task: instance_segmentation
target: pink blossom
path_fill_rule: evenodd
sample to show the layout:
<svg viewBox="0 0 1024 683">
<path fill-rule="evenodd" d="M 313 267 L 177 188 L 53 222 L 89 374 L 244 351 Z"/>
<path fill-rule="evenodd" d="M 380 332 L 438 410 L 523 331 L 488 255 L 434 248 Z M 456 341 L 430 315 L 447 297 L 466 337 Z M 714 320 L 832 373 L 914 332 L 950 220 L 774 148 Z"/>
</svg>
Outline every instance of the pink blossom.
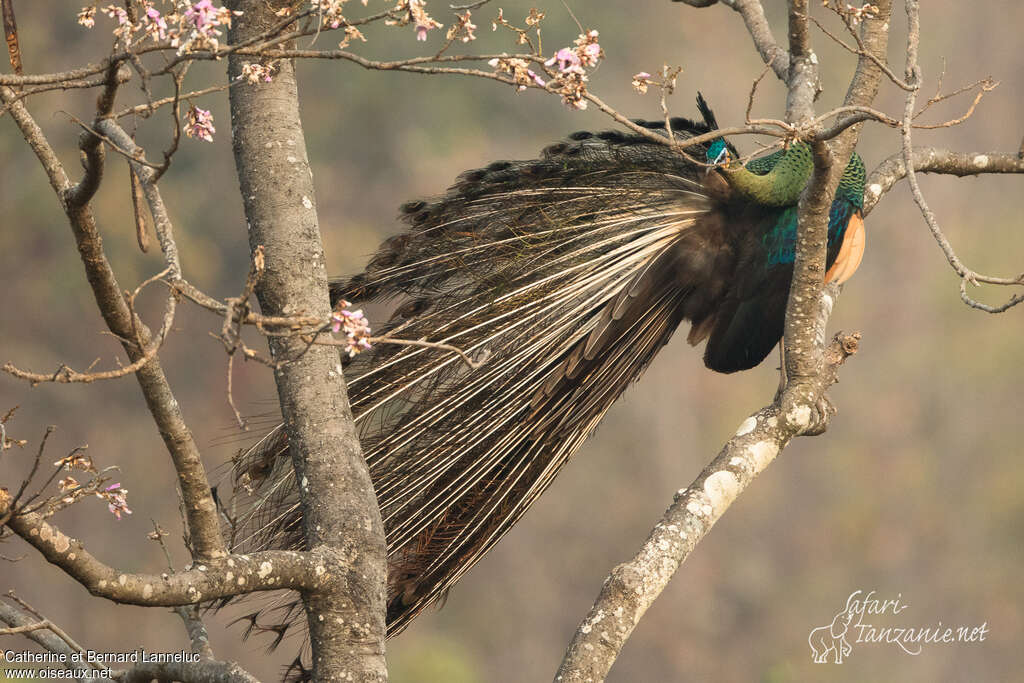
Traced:
<svg viewBox="0 0 1024 683">
<path fill-rule="evenodd" d="M 122 514 L 132 514 L 132 511 L 128 508 L 126 500 L 127 489 L 122 489 L 120 483 L 115 483 L 95 494 L 108 502 L 108 510 L 120 520 Z"/>
<path fill-rule="evenodd" d="M 117 19 L 119 25 L 123 25 L 129 23 L 127 13 L 123 8 L 120 8 L 113 5 L 110 5 L 102 9 L 102 12 L 108 16 L 108 17 Z"/>
<path fill-rule="evenodd" d="M 152 7 L 146 9 L 146 33 L 152 36 L 154 40 L 166 40 L 168 33 L 168 27 L 166 21 L 159 11 Z"/>
<path fill-rule="evenodd" d="M 632 77 L 632 85 L 635 90 L 642 94 L 646 93 L 652 77 L 651 73 L 645 72 L 639 72 Z"/>
<path fill-rule="evenodd" d="M 346 336 L 346 344 L 344 349 L 351 357 L 362 351 L 370 349 L 371 345 L 369 339 L 371 331 L 368 321 L 361 310 L 351 311 L 347 308 L 351 305 L 348 301 L 342 300 L 337 303 L 337 310 L 332 313 L 330 327 L 333 333 L 343 332 Z"/>
<path fill-rule="evenodd" d="M 189 8 L 185 13 L 185 19 L 192 22 L 200 32 L 206 26 L 216 22 L 217 9 L 213 7 L 211 0 L 201 0 Z"/>
<path fill-rule="evenodd" d="M 190 108 L 187 115 L 188 119 L 185 128 L 185 132 L 187 136 L 197 138 L 209 142 L 213 142 L 213 135 L 216 131 L 213 122 L 213 118 L 210 111 L 201 109 L 193 105 Z"/>
<path fill-rule="evenodd" d="M 430 30 L 444 26 L 430 17 L 425 8 L 425 0 L 398 0 L 391 13 L 403 13 L 397 18 L 390 18 L 385 20 L 385 24 L 403 26 L 413 22 L 417 41 L 425 41 Z"/>
<path fill-rule="evenodd" d="M 580 58 L 574 50 L 566 47 L 559 49 L 553 57 L 544 63 L 547 66 L 553 66 L 557 64 L 558 71 L 564 73 L 572 71 L 582 72 L 582 63 Z"/>
<path fill-rule="evenodd" d="M 257 84 L 261 81 L 266 82 L 272 82 L 273 72 L 273 67 L 257 63 L 245 62 L 242 67 L 241 72 L 236 78 L 236 80 L 245 80 L 251 84 Z"/>
<path fill-rule="evenodd" d="M 596 43 L 592 43 L 585 46 L 582 50 L 584 60 L 590 67 L 596 64 L 601 52 L 601 48 L 599 44 Z"/>
<path fill-rule="evenodd" d="M 411 11 L 415 21 L 414 27 L 417 41 L 426 41 L 428 31 L 433 29 L 442 27 L 443 25 L 427 15 L 421 6 L 411 5 Z"/>
</svg>

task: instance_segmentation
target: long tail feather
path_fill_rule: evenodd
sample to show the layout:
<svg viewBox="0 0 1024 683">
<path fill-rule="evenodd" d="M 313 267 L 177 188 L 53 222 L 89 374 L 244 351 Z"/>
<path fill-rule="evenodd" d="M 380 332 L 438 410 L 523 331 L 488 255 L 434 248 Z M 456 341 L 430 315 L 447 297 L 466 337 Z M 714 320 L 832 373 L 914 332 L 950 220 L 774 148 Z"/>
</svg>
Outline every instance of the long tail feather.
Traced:
<svg viewBox="0 0 1024 683">
<path fill-rule="evenodd" d="M 455 355 L 433 349 L 380 345 L 354 359 L 346 370 L 350 400 L 384 521 L 389 559 L 388 635 L 402 631 L 419 612 L 438 599 L 515 524 L 592 431 L 615 400 L 639 376 L 685 317 L 695 322 L 690 341 L 703 340 L 714 326 L 715 305 L 727 286 L 712 274 L 721 258 L 734 258 L 715 241 L 714 201 L 705 173 L 668 148 L 632 135 L 576 133 L 530 162 L 501 162 L 463 175 L 447 195 L 435 202 L 411 202 L 402 208 L 411 230 L 387 241 L 362 274 L 332 285 L 333 300 L 394 300 L 399 307 L 383 331 L 396 337 L 454 344 L 484 364 L 471 370 Z M 238 489 L 251 491 L 249 509 L 235 529 L 238 548 L 301 547 L 299 512 L 283 429 L 277 429 L 236 462 Z M 676 135 L 706 133 L 709 125 L 678 119 L 671 124 Z"/>
</svg>

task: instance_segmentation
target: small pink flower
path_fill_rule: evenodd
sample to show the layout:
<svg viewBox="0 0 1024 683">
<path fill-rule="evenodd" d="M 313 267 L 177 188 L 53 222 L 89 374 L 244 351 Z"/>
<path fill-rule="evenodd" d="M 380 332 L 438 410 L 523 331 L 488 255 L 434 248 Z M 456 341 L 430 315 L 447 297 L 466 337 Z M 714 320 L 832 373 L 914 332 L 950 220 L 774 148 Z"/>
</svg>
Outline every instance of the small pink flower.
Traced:
<svg viewBox="0 0 1024 683">
<path fill-rule="evenodd" d="M 213 6 L 211 0 L 201 0 L 189 8 L 184 15 L 185 19 L 193 24 L 200 32 L 205 27 L 216 21 L 217 10 Z"/>
<path fill-rule="evenodd" d="M 402 17 L 384 20 L 386 25 L 406 25 L 411 22 L 414 26 L 416 40 L 425 41 L 430 30 L 444 26 L 430 17 L 425 8 L 424 0 L 399 0 L 392 12 L 403 12 Z"/>
<path fill-rule="evenodd" d="M 108 509 L 119 521 L 122 514 L 132 514 L 132 511 L 128 508 L 126 500 L 127 489 L 122 489 L 120 483 L 115 483 L 95 494 L 108 502 Z"/>
<path fill-rule="evenodd" d="M 337 303 L 337 309 L 332 314 L 330 327 L 333 333 L 344 332 L 346 336 L 346 345 L 344 349 L 351 357 L 362 351 L 370 349 L 371 345 L 369 341 L 371 330 L 367 319 L 361 310 L 351 311 L 347 308 L 351 305 L 348 301 L 342 300 Z"/>
<path fill-rule="evenodd" d="M 168 27 L 166 21 L 159 11 L 152 7 L 146 9 L 146 22 L 145 29 L 146 33 L 152 36 L 154 40 L 166 40 L 168 33 Z"/>
<path fill-rule="evenodd" d="M 417 16 L 415 24 L 416 41 L 427 41 L 427 32 L 433 29 L 442 27 L 442 24 L 434 20 L 424 13 Z"/>
<path fill-rule="evenodd" d="M 110 5 L 102 9 L 102 12 L 109 17 L 117 20 L 119 25 L 129 24 L 127 12 L 122 8 L 117 7 L 113 5 Z"/>
<path fill-rule="evenodd" d="M 187 136 L 192 137 L 209 142 L 213 142 L 213 136 L 216 132 L 213 122 L 213 118 L 210 111 L 201 109 L 193 105 L 191 106 L 187 115 L 188 119 L 185 128 L 185 132 Z"/>
<path fill-rule="evenodd" d="M 647 72 L 639 72 L 632 77 L 632 85 L 635 90 L 642 94 L 646 93 L 652 78 L 651 74 Z"/>
<path fill-rule="evenodd" d="M 567 48 L 560 48 L 552 58 L 545 62 L 545 66 L 557 66 L 558 71 L 564 73 L 572 71 L 582 71 L 581 60 L 574 50 Z"/>
<path fill-rule="evenodd" d="M 260 82 L 272 82 L 273 74 L 273 66 L 263 65 L 264 64 L 245 62 L 242 67 L 241 72 L 236 78 L 236 80 L 245 80 L 249 83 L 254 85 Z"/>
</svg>

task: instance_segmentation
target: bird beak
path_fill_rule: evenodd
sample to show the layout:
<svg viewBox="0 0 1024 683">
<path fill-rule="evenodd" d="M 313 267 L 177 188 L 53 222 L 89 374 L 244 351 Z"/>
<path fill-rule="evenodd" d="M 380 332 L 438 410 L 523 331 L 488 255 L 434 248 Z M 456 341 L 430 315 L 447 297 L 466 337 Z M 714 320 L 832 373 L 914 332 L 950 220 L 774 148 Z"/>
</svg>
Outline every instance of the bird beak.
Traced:
<svg viewBox="0 0 1024 683">
<path fill-rule="evenodd" d="M 716 168 L 729 161 L 729 152 L 727 148 L 723 148 L 707 168 L 705 168 L 705 175 L 709 174 Z"/>
</svg>

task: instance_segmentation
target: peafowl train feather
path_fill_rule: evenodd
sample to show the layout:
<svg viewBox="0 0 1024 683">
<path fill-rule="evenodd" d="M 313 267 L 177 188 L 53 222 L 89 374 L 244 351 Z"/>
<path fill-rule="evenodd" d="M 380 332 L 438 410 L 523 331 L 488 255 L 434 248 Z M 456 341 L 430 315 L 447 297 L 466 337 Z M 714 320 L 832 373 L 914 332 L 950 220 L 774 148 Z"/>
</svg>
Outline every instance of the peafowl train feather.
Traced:
<svg viewBox="0 0 1024 683">
<path fill-rule="evenodd" d="M 516 523 L 684 320 L 690 321 L 689 344 L 705 341 L 705 366 L 724 374 L 757 366 L 781 339 L 794 257 L 798 198 L 811 173 L 811 150 L 803 142 L 741 166 L 735 149 L 723 139 L 688 149 L 715 166 L 700 165 L 638 134 L 577 132 L 528 161 L 502 161 L 466 173 L 438 200 L 409 202 L 400 208 L 409 230 L 385 242 L 362 274 L 331 283 L 332 302 L 394 301 L 399 306 L 383 331 L 395 337 L 452 344 L 483 364 L 473 370 L 453 353 L 428 348 L 380 345 L 352 360 L 346 370 L 349 396 L 385 526 L 388 551 L 388 635 L 401 632 L 422 609 L 438 600 Z M 236 486 L 249 492 L 248 510 L 235 534 L 237 549 L 302 548 L 300 513 L 284 430 L 278 427 L 236 460 Z M 831 209 L 826 280 L 845 281 L 857 267 L 865 244 L 861 208 L 865 168 L 855 153 L 846 169 Z M 249 615 L 250 629 L 277 633 L 276 645 L 302 613 L 293 595 L 286 602 Z M 713 113 L 698 95 L 703 121 L 672 119 L 673 134 L 682 138 L 717 129 Z M 642 126 L 664 132 L 664 123 L 640 122 Z"/>
</svg>

